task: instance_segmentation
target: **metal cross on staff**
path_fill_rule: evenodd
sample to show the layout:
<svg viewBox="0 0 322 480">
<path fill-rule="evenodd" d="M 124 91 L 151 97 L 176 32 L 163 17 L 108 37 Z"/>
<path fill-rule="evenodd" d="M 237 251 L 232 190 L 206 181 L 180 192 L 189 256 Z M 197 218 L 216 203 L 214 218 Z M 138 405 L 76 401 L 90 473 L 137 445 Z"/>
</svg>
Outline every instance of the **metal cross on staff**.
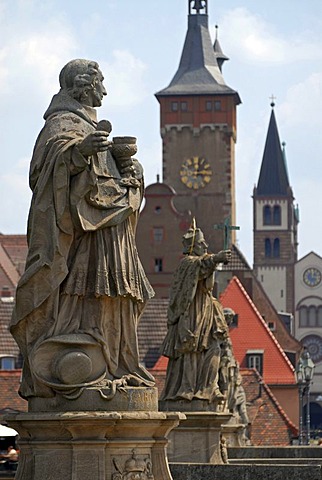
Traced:
<svg viewBox="0 0 322 480">
<path fill-rule="evenodd" d="M 214 225 L 214 229 L 223 230 L 224 242 L 224 250 L 226 250 L 230 248 L 231 242 L 231 231 L 234 230 L 240 230 L 240 226 L 232 226 L 231 223 L 231 217 L 229 216 L 225 219 L 223 224 L 218 224 Z"/>
</svg>

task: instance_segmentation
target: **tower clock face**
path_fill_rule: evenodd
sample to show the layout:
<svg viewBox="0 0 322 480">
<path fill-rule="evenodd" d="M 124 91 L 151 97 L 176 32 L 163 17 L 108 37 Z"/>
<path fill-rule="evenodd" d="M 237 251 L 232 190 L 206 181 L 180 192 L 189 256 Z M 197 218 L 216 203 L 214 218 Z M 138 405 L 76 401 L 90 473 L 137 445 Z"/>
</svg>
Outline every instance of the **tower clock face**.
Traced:
<svg viewBox="0 0 322 480">
<path fill-rule="evenodd" d="M 321 273 L 317 268 L 311 267 L 307 269 L 306 269 L 303 274 L 303 280 L 306 285 L 310 287 L 314 287 L 320 284 L 322 278 Z"/>
<path fill-rule="evenodd" d="M 202 157 L 195 156 L 191 158 L 186 160 L 182 164 L 180 171 L 180 176 L 181 180 L 188 188 L 197 190 L 197 189 L 205 187 L 211 180 L 212 172 L 211 168 L 208 162 Z"/>
</svg>

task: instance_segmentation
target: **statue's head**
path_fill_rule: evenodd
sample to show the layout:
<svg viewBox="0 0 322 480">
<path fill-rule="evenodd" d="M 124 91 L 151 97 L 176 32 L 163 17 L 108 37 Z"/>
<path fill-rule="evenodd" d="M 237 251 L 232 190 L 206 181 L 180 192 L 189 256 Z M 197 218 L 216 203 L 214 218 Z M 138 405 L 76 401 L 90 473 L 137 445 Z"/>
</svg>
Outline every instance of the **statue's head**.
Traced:
<svg viewBox="0 0 322 480">
<path fill-rule="evenodd" d="M 94 107 L 100 106 L 102 103 L 103 96 L 107 94 L 103 83 L 104 78 L 97 62 L 83 59 L 75 59 L 67 63 L 60 72 L 59 79 L 61 89 L 65 91 L 73 98 L 83 104 Z"/>
<path fill-rule="evenodd" d="M 225 319 L 228 326 L 230 326 L 231 325 L 233 321 L 235 316 L 235 311 L 230 308 L 227 307 L 223 309 Z"/>
<path fill-rule="evenodd" d="M 201 229 L 196 227 L 196 222 L 194 218 L 188 231 L 183 235 L 182 243 L 183 241 L 183 253 L 189 255 L 195 255 L 200 256 L 207 253 L 208 244 L 205 242 L 204 235 Z"/>
</svg>

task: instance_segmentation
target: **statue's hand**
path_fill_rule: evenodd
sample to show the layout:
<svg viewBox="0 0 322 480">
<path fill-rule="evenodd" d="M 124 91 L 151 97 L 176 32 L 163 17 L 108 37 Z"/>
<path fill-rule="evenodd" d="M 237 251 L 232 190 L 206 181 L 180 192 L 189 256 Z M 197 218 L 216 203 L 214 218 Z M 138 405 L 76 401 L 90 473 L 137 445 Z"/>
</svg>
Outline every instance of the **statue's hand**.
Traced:
<svg viewBox="0 0 322 480">
<path fill-rule="evenodd" d="M 219 263 L 223 263 L 227 264 L 231 259 L 231 255 L 232 256 L 231 250 L 223 250 L 216 254 L 216 261 Z"/>
<path fill-rule="evenodd" d="M 96 153 L 106 151 L 112 143 L 107 140 L 109 133 L 105 131 L 96 131 L 91 133 L 84 138 L 80 143 L 78 143 L 77 147 L 81 154 L 87 157 L 92 155 Z"/>
</svg>

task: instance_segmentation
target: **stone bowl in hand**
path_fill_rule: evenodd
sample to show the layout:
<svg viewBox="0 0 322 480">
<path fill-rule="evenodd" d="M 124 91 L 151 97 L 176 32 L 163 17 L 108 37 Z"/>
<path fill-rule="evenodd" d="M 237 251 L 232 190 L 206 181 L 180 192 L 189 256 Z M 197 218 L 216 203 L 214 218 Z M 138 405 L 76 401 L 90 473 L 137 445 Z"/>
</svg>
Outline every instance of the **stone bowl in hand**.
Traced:
<svg viewBox="0 0 322 480">
<path fill-rule="evenodd" d="M 113 137 L 113 143 L 111 147 L 112 154 L 116 161 L 120 171 L 125 170 L 123 169 L 132 165 L 131 157 L 137 153 L 136 137 L 124 136 L 118 137 Z"/>
</svg>

